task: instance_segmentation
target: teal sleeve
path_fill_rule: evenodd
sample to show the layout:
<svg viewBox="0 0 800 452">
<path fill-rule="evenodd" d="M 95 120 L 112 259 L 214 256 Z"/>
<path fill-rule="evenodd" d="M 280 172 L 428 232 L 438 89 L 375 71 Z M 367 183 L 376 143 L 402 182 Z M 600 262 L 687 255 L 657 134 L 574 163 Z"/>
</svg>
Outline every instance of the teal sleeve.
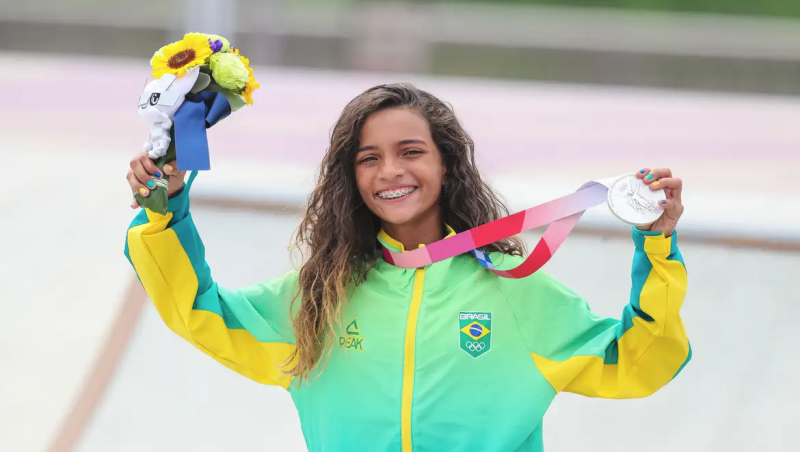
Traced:
<svg viewBox="0 0 800 452">
<path fill-rule="evenodd" d="M 602 317 L 593 312 L 587 301 L 560 282 L 543 272 L 537 272 L 520 289 L 507 294 L 515 309 L 519 326 L 535 364 L 557 392 L 571 392 L 592 397 L 613 398 L 636 398 L 651 395 L 672 380 L 691 359 L 691 350 L 680 312 L 687 289 L 687 273 L 677 242 L 677 232 L 670 237 L 634 229 L 632 233 L 634 251 L 631 275 L 630 298 L 623 308 L 619 319 Z"/>
<path fill-rule="evenodd" d="M 282 371 L 290 365 L 288 359 L 294 350 L 291 322 L 290 307 L 297 286 L 295 272 L 286 273 L 283 277 L 237 290 L 221 287 L 213 280 L 209 266 L 205 258 L 205 248 L 193 221 L 189 206 L 189 183 L 184 190 L 170 200 L 167 215 L 161 215 L 145 209 L 135 217 L 128 230 L 125 247 L 125 253 L 154 306 L 167 326 L 175 333 L 224 365 L 256 381 L 287 387 L 291 379 Z"/>
</svg>

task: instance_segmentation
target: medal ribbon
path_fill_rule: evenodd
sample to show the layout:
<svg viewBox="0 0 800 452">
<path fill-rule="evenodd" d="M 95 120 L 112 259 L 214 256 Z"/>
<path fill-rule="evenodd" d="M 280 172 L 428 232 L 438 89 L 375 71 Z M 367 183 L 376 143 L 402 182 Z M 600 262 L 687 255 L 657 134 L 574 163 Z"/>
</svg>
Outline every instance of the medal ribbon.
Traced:
<svg viewBox="0 0 800 452">
<path fill-rule="evenodd" d="M 443 239 L 423 247 L 403 252 L 395 252 L 383 246 L 383 257 L 386 262 L 402 268 L 420 268 L 470 251 L 484 267 L 501 277 L 512 278 L 524 278 L 539 270 L 553 255 L 564 241 L 587 209 L 606 202 L 608 190 L 615 178 L 587 182 L 574 193 L 558 198 Z M 549 223 L 542 237 L 530 255 L 517 267 L 507 270 L 499 270 L 495 269 L 488 255 L 479 248 Z"/>
</svg>

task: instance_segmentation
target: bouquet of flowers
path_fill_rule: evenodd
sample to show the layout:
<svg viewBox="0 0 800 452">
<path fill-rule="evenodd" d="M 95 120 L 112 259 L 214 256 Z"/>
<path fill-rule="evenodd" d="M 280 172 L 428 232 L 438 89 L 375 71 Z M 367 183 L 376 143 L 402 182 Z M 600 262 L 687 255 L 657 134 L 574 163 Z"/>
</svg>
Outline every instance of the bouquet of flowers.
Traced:
<svg viewBox="0 0 800 452">
<path fill-rule="evenodd" d="M 210 170 L 210 160 L 206 130 L 218 122 L 246 105 L 253 105 L 252 94 L 258 87 L 248 60 L 222 36 L 188 32 L 181 40 L 165 46 L 156 51 L 150 62 L 153 80 L 146 85 L 140 96 L 138 107 L 139 116 L 151 126 L 150 137 L 143 147 L 161 171 L 166 163 L 177 159 L 178 171 Z M 140 206 L 163 215 L 167 210 L 168 175 L 157 181 L 147 198 L 138 193 L 134 195 Z"/>
</svg>

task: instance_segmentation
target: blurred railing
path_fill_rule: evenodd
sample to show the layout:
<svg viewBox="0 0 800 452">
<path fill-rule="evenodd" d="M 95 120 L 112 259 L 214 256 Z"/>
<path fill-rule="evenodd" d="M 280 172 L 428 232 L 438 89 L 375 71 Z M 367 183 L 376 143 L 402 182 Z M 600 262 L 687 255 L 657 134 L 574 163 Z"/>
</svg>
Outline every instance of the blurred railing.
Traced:
<svg viewBox="0 0 800 452">
<path fill-rule="evenodd" d="M 491 3 L 498 4 L 521 5 L 547 5 L 593 7 L 607 7 L 637 11 L 657 11 L 703 13 L 729 14 L 780 17 L 800 17 L 800 3 L 790 0 L 761 0 L 757 1 L 747 0 L 492 0 Z M 459 3 L 487 3 L 487 0 L 453 0 Z M 364 0 L 368 1 L 384 1 L 382 0 Z"/>
<path fill-rule="evenodd" d="M 66 52 L 146 58 L 157 48 L 187 30 L 212 30 L 232 36 L 256 64 L 319 68 L 411 72 L 505 78 L 796 95 L 800 93 L 800 20 L 743 16 L 632 11 L 616 9 L 552 7 L 470 1 L 461 2 L 348 0 L 335 1 L 309 0 L 188 0 L 123 2 L 119 0 L 96 2 L 87 0 L 2 2 L 0 6 L 0 50 Z M 787 6 L 787 15 L 798 8 Z"/>
</svg>

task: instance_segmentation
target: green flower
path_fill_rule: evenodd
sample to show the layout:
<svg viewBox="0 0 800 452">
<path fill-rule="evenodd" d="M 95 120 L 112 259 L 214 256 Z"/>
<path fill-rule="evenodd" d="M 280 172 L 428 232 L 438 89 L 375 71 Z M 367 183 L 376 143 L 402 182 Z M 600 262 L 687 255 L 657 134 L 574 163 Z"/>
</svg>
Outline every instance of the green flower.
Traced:
<svg viewBox="0 0 800 452">
<path fill-rule="evenodd" d="M 230 53 L 223 53 L 219 52 L 212 55 L 209 62 L 213 77 L 217 84 L 223 88 L 237 91 L 243 89 L 249 78 L 249 72 L 244 64 L 241 60 L 238 55 Z"/>
<path fill-rule="evenodd" d="M 195 32 L 194 34 L 198 34 L 204 36 L 210 41 L 220 40 L 223 46 L 220 52 L 229 52 L 230 48 L 230 44 L 228 40 L 222 36 L 211 34 Z"/>
<path fill-rule="evenodd" d="M 207 35 L 210 41 L 220 40 L 223 46 L 220 52 L 228 52 L 230 49 L 230 45 L 229 41 L 225 38 L 221 36 L 217 35 Z"/>
</svg>

